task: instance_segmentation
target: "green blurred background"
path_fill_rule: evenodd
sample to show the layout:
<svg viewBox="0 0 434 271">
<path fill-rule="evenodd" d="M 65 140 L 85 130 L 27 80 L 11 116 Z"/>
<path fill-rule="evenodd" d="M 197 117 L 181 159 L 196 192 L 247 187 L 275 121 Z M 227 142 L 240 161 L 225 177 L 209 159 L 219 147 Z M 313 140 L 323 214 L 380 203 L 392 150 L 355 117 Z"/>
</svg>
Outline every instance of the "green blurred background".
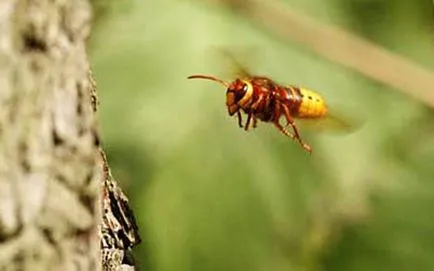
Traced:
<svg viewBox="0 0 434 271">
<path fill-rule="evenodd" d="M 434 122 L 433 111 L 396 90 L 362 77 L 355 72 L 327 60 L 298 44 L 279 39 L 226 9 L 192 0 L 133 0 L 125 1 L 97 2 L 97 18 L 91 42 L 90 56 L 98 87 L 100 103 L 99 117 L 103 140 L 114 175 L 128 194 L 138 220 L 143 243 L 135 249 L 140 270 L 277 270 L 434 270 Z M 343 137 L 303 130 L 302 134 L 315 150 L 312 156 L 307 155 L 300 146 L 282 136 L 271 125 L 259 124 L 257 129 L 247 133 L 237 127 L 237 121 L 226 114 L 224 91 L 221 86 L 210 82 L 185 80 L 188 75 L 198 73 L 224 75 L 224 68 L 210 59 L 210 48 L 216 45 L 255 47 L 261 56 L 252 57 L 252 70 L 272 77 L 282 83 L 303 85 L 321 92 L 328 100 L 345 105 L 354 115 L 363 116 L 366 124 L 355 133 Z M 433 20 L 433 2 L 426 0 L 279 0 L 287 6 L 324 24 L 339 26 L 376 43 L 429 69 L 434 69 Z M 427 91 L 434 91 L 432 86 L 427 86 Z"/>
</svg>

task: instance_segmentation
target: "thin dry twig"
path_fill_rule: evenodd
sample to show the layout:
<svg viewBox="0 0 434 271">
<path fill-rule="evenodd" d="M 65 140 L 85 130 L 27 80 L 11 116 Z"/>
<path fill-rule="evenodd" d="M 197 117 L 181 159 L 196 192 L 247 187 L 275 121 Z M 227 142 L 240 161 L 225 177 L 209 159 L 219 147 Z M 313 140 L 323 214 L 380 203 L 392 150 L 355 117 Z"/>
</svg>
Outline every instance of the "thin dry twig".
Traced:
<svg viewBox="0 0 434 271">
<path fill-rule="evenodd" d="M 434 108 L 434 73 L 415 64 L 406 59 L 383 48 L 337 27 L 321 24 L 305 15 L 301 15 L 292 11 L 287 7 L 275 0 L 210 0 L 210 2 L 230 5 L 235 12 L 245 16 L 267 28 L 271 32 L 283 38 L 289 38 L 311 49 L 320 55 L 354 70 L 367 77 L 397 89 L 429 106 Z"/>
</svg>

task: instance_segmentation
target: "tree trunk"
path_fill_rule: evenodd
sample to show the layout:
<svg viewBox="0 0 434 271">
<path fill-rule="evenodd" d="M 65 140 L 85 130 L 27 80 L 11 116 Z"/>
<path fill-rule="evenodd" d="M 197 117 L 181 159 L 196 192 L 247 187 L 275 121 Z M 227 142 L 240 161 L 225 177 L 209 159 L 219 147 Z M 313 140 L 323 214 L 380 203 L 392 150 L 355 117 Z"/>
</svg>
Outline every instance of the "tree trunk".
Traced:
<svg viewBox="0 0 434 271">
<path fill-rule="evenodd" d="M 119 221 L 119 212 L 114 214 L 115 219 L 101 218 L 100 206 L 104 208 L 104 213 L 111 212 L 107 206 L 123 206 L 130 220 L 122 220 L 121 226 L 131 226 L 122 230 L 132 233 L 121 245 L 115 242 L 111 250 L 128 251 L 138 240 L 135 223 L 125 199 L 119 203 L 100 201 L 101 185 L 106 193 L 114 189 L 107 187 L 107 180 L 111 180 L 103 153 L 100 149 L 95 120 L 96 97 L 94 93 L 95 87 L 91 80 L 86 52 L 86 40 L 90 31 L 91 7 L 87 0 L 1 0 L 0 5 L 0 270 L 100 270 L 102 264 L 112 270 L 123 270 L 120 266 L 125 260 L 122 253 L 108 265 L 103 264 L 113 253 L 100 254 L 100 244 L 113 237 L 108 232 L 120 232 L 106 221 Z M 117 191 L 119 199 L 123 192 Z"/>
</svg>

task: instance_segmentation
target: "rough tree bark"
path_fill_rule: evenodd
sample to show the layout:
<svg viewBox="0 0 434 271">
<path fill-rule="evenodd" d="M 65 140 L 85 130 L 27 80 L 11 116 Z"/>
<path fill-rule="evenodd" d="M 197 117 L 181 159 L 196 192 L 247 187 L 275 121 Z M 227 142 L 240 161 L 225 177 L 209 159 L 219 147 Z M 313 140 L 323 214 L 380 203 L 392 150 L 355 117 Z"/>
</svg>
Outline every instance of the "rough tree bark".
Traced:
<svg viewBox="0 0 434 271">
<path fill-rule="evenodd" d="M 0 270 L 101 270 L 121 270 L 131 266 L 131 261 L 126 256 L 133 245 L 139 242 L 136 225 L 126 199 L 110 175 L 104 154 L 99 146 L 95 117 L 96 104 L 95 87 L 90 75 L 90 69 L 86 53 L 86 40 L 90 32 L 91 18 L 91 6 L 87 0 L 1 0 L 0 5 Z"/>
</svg>

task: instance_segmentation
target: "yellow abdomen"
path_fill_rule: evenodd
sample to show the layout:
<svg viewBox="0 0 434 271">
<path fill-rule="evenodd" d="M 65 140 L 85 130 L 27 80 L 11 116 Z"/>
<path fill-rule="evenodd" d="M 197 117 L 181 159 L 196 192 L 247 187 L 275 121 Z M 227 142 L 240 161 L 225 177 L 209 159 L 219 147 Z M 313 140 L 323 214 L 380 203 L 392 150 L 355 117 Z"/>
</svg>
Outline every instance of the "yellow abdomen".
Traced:
<svg viewBox="0 0 434 271">
<path fill-rule="evenodd" d="M 301 118 L 320 118 L 326 116 L 327 112 L 327 107 L 324 100 L 322 96 L 315 92 L 304 88 L 299 88 L 300 92 L 301 99 L 301 103 L 296 117 Z"/>
</svg>

